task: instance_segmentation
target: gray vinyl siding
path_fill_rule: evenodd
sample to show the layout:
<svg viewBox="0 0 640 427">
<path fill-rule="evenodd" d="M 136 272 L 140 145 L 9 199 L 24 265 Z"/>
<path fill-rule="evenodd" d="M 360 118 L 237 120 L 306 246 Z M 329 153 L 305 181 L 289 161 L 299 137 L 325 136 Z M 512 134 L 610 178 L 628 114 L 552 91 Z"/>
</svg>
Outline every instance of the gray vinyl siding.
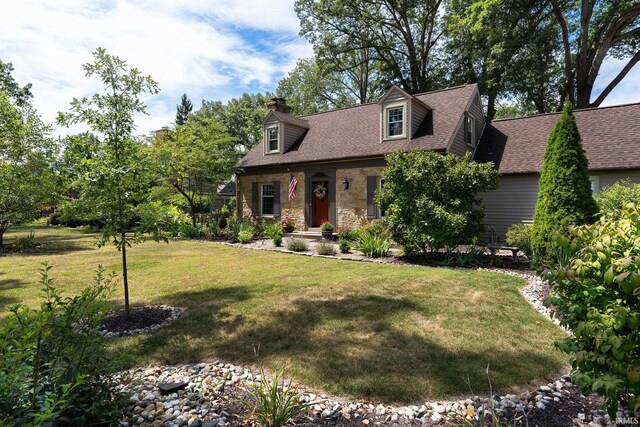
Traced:
<svg viewBox="0 0 640 427">
<path fill-rule="evenodd" d="M 475 118 L 476 131 L 475 133 L 476 139 L 475 143 L 477 144 L 481 136 L 484 126 L 485 122 L 485 118 L 479 94 L 476 94 L 472 103 L 470 106 L 468 113 Z"/>
<path fill-rule="evenodd" d="M 481 239 L 487 241 L 491 240 L 492 228 L 496 231 L 493 236 L 502 241 L 509 227 L 517 223 L 532 223 L 537 200 L 539 175 L 507 175 L 500 178 L 500 187 L 496 190 L 481 195 L 485 215 L 484 217 L 485 231 Z M 640 183 L 640 171 L 621 171 L 600 172 L 594 171 L 589 172 L 591 177 L 597 176 L 599 180 L 599 188 L 601 189 L 624 179 L 628 179 L 634 183 Z"/>
<path fill-rule="evenodd" d="M 296 126 L 288 124 L 284 124 L 283 127 L 284 149 L 283 152 L 287 152 L 291 147 L 304 133 L 306 129 Z"/>
<path fill-rule="evenodd" d="M 448 152 L 460 156 L 464 156 L 469 151 L 474 149 L 467 144 L 466 137 L 467 132 L 466 115 L 469 115 L 475 118 L 476 131 L 475 134 L 477 144 L 481 136 L 485 123 L 485 119 L 482 105 L 478 94 L 476 94 L 470 104 L 468 109 L 465 113 L 459 120 L 455 135 L 449 147 Z"/>
<path fill-rule="evenodd" d="M 460 120 L 454 137 L 449 148 L 449 153 L 457 155 L 461 157 L 467 153 L 469 147 L 466 143 L 465 138 L 465 127 L 464 114 Z"/>
<path fill-rule="evenodd" d="M 603 172 L 591 171 L 590 176 L 599 176 L 599 189 L 602 189 L 615 183 L 622 180 L 627 179 L 634 183 L 640 183 L 640 171 L 624 171 Z"/>
<path fill-rule="evenodd" d="M 482 204 L 484 208 L 484 217 L 485 231 L 481 239 L 490 242 L 492 235 L 499 240 L 504 240 L 505 233 L 510 226 L 516 223 L 532 223 L 538 192 L 538 175 L 515 175 L 511 176 L 501 176 L 499 189 L 481 195 Z"/>
<path fill-rule="evenodd" d="M 410 137 L 413 137 L 424 120 L 428 111 L 428 110 L 422 103 L 412 100 L 411 105 L 411 125 L 410 123 L 411 132 Z"/>
</svg>

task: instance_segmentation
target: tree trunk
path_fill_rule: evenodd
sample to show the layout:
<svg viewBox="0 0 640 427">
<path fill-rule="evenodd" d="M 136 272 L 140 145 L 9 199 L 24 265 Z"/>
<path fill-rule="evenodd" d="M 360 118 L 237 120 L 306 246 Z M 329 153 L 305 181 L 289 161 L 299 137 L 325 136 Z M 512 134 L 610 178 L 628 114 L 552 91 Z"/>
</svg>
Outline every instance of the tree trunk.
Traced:
<svg viewBox="0 0 640 427">
<path fill-rule="evenodd" d="M 130 315 L 129 302 L 128 275 L 127 272 L 126 244 L 126 233 L 122 231 L 121 235 L 122 241 L 122 252 L 123 274 L 124 289 L 125 307 L 125 314 L 128 319 Z"/>
<path fill-rule="evenodd" d="M 8 227 L 8 224 L 6 223 L 0 223 L 0 247 L 4 246 L 3 245 L 3 237 L 5 232 Z"/>
</svg>

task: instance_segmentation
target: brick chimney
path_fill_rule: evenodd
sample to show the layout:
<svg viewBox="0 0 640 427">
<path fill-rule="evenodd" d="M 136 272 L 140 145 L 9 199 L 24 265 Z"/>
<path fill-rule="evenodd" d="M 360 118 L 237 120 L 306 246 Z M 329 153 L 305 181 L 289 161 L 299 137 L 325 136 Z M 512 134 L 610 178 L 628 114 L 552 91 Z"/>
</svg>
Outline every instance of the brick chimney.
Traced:
<svg viewBox="0 0 640 427">
<path fill-rule="evenodd" d="M 291 110 L 291 107 L 287 106 L 286 101 L 284 98 L 280 98 L 276 97 L 271 99 L 270 101 L 267 105 L 268 110 L 280 112 L 285 114 L 289 114 Z"/>
</svg>

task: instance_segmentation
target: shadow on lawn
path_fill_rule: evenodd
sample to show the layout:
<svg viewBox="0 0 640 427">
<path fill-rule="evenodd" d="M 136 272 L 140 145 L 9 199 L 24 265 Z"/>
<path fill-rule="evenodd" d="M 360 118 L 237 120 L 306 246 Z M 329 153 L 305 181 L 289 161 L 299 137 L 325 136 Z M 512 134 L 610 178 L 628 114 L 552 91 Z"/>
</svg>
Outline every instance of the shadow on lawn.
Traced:
<svg viewBox="0 0 640 427">
<path fill-rule="evenodd" d="M 430 339 L 428 335 L 408 332 L 401 321 L 413 313 L 425 316 L 425 309 L 408 300 L 369 295 L 353 295 L 338 299 L 302 299 L 282 307 L 276 307 L 263 318 L 247 320 L 244 316 L 232 316 L 224 310 L 227 304 L 247 300 L 252 294 L 242 286 L 174 295 L 176 305 L 191 301 L 190 313 L 164 332 L 143 339 L 140 346 L 132 350 L 171 362 L 204 360 L 218 357 L 226 361 L 254 365 L 253 348 L 259 347 L 260 359 L 271 368 L 276 368 L 285 360 L 290 362 L 292 374 L 299 380 L 335 393 L 356 395 L 388 402 L 407 402 L 422 398 L 480 394 L 487 394 L 489 387 L 485 371 L 489 363 L 494 390 L 508 390 L 562 369 L 561 362 L 543 354 L 522 350 L 505 351 L 491 345 L 475 346 L 470 344 L 468 348 L 487 348 L 486 352 L 462 351 L 453 352 Z M 483 339 L 479 330 L 477 340 Z"/>
<path fill-rule="evenodd" d="M 18 279 L 14 279 L 2 278 L 2 276 L 6 274 L 4 272 L 0 272 L 0 310 L 4 310 L 9 307 L 19 302 L 17 298 L 7 296 L 6 291 L 24 286 L 26 283 L 25 281 Z"/>
</svg>

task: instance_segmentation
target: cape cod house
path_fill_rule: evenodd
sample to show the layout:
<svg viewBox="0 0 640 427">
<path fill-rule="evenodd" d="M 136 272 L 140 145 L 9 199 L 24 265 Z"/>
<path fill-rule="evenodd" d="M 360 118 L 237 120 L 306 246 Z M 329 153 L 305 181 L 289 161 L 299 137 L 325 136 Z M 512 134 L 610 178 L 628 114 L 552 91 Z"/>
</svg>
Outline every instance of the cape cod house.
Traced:
<svg viewBox="0 0 640 427">
<path fill-rule="evenodd" d="M 373 199 L 376 189 L 382 185 L 380 177 L 385 164 L 384 156 L 389 153 L 417 148 L 462 156 L 469 151 L 477 162 L 493 162 L 501 174 L 500 188 L 482 196 L 485 213 L 486 238 L 500 239 L 511 224 L 532 221 L 543 155 L 549 135 L 560 116 L 556 113 L 488 122 L 485 118 L 477 85 L 472 84 L 412 96 L 394 85 L 377 103 L 362 105 L 299 117 L 292 117 L 284 99 L 274 98 L 269 105 L 269 112 L 264 122 L 264 140 L 241 160 L 237 186 L 238 210 L 245 216 L 280 219 L 287 215 L 295 219 L 297 230 L 308 230 L 319 226 L 326 219 L 338 227 L 355 227 L 365 218 L 370 220 L 381 217 Z M 594 191 L 623 178 L 640 182 L 640 104 L 574 111 L 590 166 Z M 292 180 L 296 181 L 295 194 L 290 194 Z"/>
</svg>

